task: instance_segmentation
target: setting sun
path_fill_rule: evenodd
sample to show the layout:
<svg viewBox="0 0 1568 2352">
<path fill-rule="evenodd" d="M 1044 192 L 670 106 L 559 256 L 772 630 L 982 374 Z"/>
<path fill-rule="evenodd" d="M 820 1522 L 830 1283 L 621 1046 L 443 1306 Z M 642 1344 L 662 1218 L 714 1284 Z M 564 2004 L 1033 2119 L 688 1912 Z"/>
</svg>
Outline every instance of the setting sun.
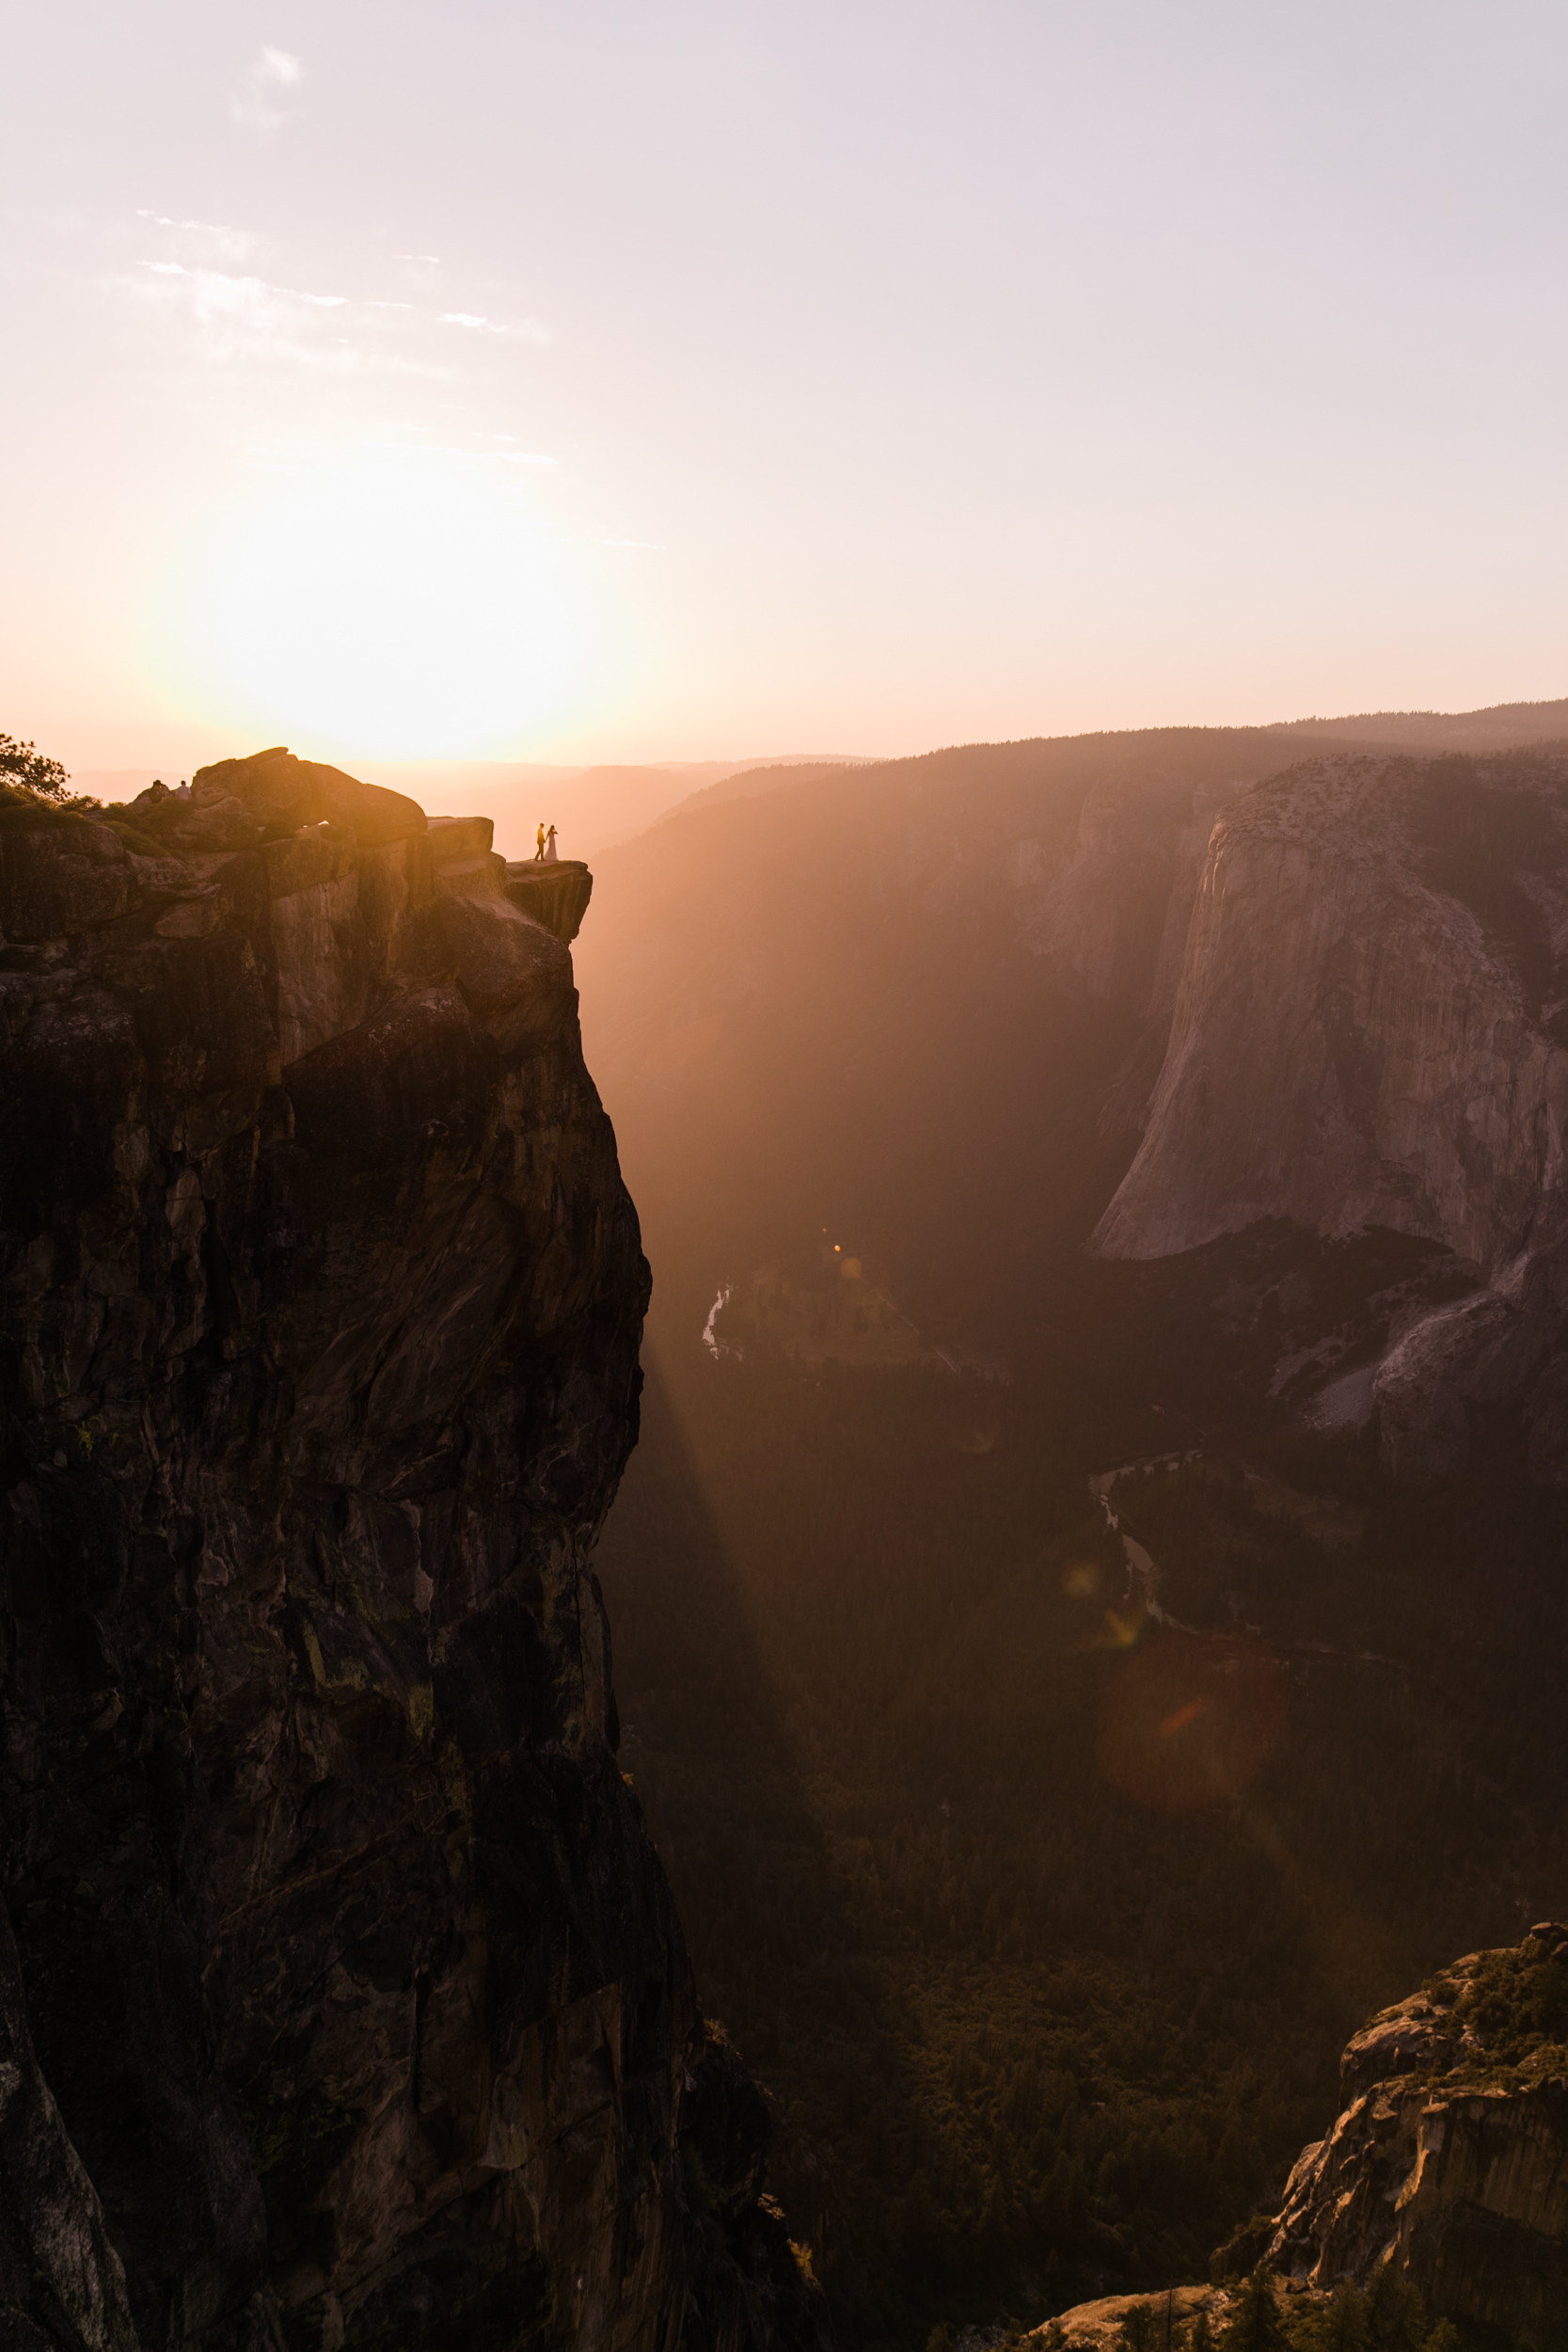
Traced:
<svg viewBox="0 0 1568 2352">
<path fill-rule="evenodd" d="M 264 735 L 355 747 L 384 756 L 412 757 L 454 748 L 470 753 L 574 716 L 603 672 L 611 618 L 578 556 L 562 543 L 516 477 L 531 461 L 510 455 L 468 460 L 396 452 L 257 475 L 265 487 L 201 537 L 169 584 L 166 628 L 178 662 L 207 681 L 215 717 Z"/>
</svg>

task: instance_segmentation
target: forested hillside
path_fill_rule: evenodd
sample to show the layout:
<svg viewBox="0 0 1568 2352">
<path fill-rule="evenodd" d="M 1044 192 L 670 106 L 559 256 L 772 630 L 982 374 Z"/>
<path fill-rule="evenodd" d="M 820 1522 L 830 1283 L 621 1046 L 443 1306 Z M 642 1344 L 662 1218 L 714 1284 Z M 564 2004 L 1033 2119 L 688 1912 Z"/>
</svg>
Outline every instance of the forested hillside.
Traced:
<svg viewBox="0 0 1568 2352">
<path fill-rule="evenodd" d="M 1558 1581 L 1540 1573 L 1568 1532 L 1556 1499 L 1477 1489 L 1459 1511 L 1385 1497 L 1346 1448 L 1305 1461 L 1290 1440 L 1158 1472 L 1117 1500 L 1162 1565 L 1164 1607 L 1228 1639 L 1201 1643 L 1148 1621 L 1084 1479 L 1125 1409 L 1050 1385 L 687 1358 L 650 1383 L 642 1443 L 601 1549 L 631 1771 L 674 1883 L 710 2009 L 832 2162 L 838 2201 L 825 2267 L 851 2341 L 922 2342 L 934 2315 L 1011 2308 L 1030 2318 L 1101 2287 L 1204 2276 L 1208 2258 L 1332 2112 L 1338 2050 L 1358 2019 L 1458 1949 L 1505 1939 L 1564 1882 L 1564 1782 L 1551 1659 L 1567 1630 Z"/>
</svg>

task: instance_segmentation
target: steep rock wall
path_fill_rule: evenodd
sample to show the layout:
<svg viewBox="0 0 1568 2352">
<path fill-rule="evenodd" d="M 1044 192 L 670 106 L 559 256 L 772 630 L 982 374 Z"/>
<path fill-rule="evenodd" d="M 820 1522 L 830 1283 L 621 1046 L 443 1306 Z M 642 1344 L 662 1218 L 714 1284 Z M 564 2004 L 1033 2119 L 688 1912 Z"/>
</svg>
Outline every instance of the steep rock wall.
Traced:
<svg viewBox="0 0 1568 2352">
<path fill-rule="evenodd" d="M 696 2214 L 683 2184 L 683 2114 L 741 2096 L 716 2090 L 684 1949 L 663 1877 L 616 1760 L 609 1637 L 587 1552 L 634 1438 L 646 1273 L 609 1123 L 583 1065 L 567 947 L 509 900 L 485 819 L 427 822 L 415 803 L 279 752 L 202 771 L 189 796 L 147 794 L 127 812 L 62 815 L 18 797 L 0 809 L 0 1275 L 5 1295 L 1 1492 L 4 1890 L 25 1992 L 10 2028 L 36 2050 L 35 2132 L 84 2190 L 70 2231 L 86 2318 L 34 2296 L 40 2344 L 309 2348 L 580 2344 L 620 2348 L 768 2341 L 769 2312 L 805 2306 L 782 2228 L 755 2204 L 766 2118 L 732 2131 Z M 36 2275 L 62 2230 L 25 2201 L 13 2217 Z"/>
<path fill-rule="evenodd" d="M 1342 2074 L 1347 2105 L 1326 2138 L 1302 2152 L 1266 2259 L 1297 2284 L 1322 2289 L 1389 2266 L 1418 2285 L 1435 2314 L 1489 2325 L 1527 2347 L 1557 2343 L 1568 2319 L 1568 2088 L 1563 2033 L 1568 2030 L 1568 1929 L 1548 1922 L 1513 1951 L 1471 1955 L 1454 1964 L 1430 1990 L 1381 2013 L 1345 2051 Z"/>
<path fill-rule="evenodd" d="M 1265 1217 L 1284 1217 L 1328 1237 L 1380 1225 L 1442 1241 L 1476 1273 L 1476 1297 L 1398 1337 L 1377 1381 L 1395 1467 L 1420 1476 L 1452 1458 L 1465 1406 L 1526 1396 L 1539 1469 L 1560 1475 L 1568 1438 L 1551 1363 L 1568 1298 L 1563 1262 L 1568 1057 L 1562 1025 L 1568 974 L 1568 758 L 1533 753 L 1490 763 L 1346 757 L 1309 763 L 1257 788 L 1224 811 L 1212 834 L 1194 909 L 1169 1041 L 1138 1155 L 1096 1231 L 1093 1247 L 1111 1258 L 1172 1256 Z"/>
</svg>

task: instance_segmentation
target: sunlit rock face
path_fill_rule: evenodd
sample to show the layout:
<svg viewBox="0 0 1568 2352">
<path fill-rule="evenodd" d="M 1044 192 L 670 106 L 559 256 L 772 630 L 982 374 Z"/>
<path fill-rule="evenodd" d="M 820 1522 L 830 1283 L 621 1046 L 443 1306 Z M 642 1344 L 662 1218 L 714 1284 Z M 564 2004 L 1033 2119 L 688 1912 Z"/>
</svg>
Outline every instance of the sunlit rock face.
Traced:
<svg viewBox="0 0 1568 2352">
<path fill-rule="evenodd" d="M 4 1888 L 21 1963 L 0 1962 L 10 2240 L 0 2234 L 0 2332 L 30 2345 L 278 2347 L 677 2343 L 697 2272 L 717 2344 L 792 2341 L 816 2325 L 780 2222 L 757 2203 L 768 2116 L 727 2053 L 705 2041 L 665 1882 L 616 1760 L 608 1633 L 587 1552 L 634 1439 L 646 1270 L 609 1125 L 582 1060 L 570 955 L 562 937 L 510 900 L 486 819 L 435 821 L 399 796 L 272 752 L 95 818 L 13 798 L 0 811 L 0 1272 L 3 1276 Z M 682 2185 L 681 2141 L 702 2148 L 706 2212 L 694 2217 Z"/>
<path fill-rule="evenodd" d="M 1141 1259 L 1177 1254 L 1265 1217 L 1285 1217 L 1327 1237 L 1378 1225 L 1444 1242 L 1475 1274 L 1474 1296 L 1398 1335 L 1375 1379 L 1386 1449 L 1396 1471 L 1421 1478 L 1454 1463 L 1473 1410 L 1523 1397 L 1535 1469 L 1547 1476 L 1568 1472 L 1568 1422 L 1555 1364 L 1568 1295 L 1563 1129 L 1568 1104 L 1568 756 L 1544 752 L 1427 762 L 1364 756 L 1307 762 L 1227 806 L 1213 830 L 1193 910 L 1169 1040 L 1139 1152 L 1093 1237 L 1102 1255 Z"/>
<path fill-rule="evenodd" d="M 1435 2313 L 1497 2328 L 1507 2340 L 1528 2346 L 1555 2344 L 1568 2320 L 1568 2272 L 1562 2258 L 1568 2206 L 1568 1928 L 1546 1923 L 1515 1950 L 1467 1956 L 1427 1990 L 1382 2014 L 1348 2046 L 1341 2070 L 1347 2105 L 1325 2139 L 1305 2150 L 1291 2176 L 1267 2260 L 1298 2284 L 1325 2288 L 1390 2266 L 1418 2284 Z"/>
</svg>

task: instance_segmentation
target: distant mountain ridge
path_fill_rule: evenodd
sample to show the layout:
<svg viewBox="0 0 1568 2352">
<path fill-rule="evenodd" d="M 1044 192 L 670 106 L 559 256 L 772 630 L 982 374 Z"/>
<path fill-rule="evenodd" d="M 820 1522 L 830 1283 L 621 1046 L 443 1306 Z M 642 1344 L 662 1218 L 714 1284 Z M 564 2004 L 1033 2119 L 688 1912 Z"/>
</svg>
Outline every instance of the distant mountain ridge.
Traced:
<svg viewBox="0 0 1568 2352">
<path fill-rule="evenodd" d="M 1277 732 L 1305 738 L 1348 736 L 1412 746 L 1447 746 L 1468 749 L 1496 749 L 1516 742 L 1568 737 L 1568 698 L 1503 704 L 1461 713 L 1411 711 L 1356 714 L 1327 720 L 1314 718 L 1278 723 Z"/>
</svg>

